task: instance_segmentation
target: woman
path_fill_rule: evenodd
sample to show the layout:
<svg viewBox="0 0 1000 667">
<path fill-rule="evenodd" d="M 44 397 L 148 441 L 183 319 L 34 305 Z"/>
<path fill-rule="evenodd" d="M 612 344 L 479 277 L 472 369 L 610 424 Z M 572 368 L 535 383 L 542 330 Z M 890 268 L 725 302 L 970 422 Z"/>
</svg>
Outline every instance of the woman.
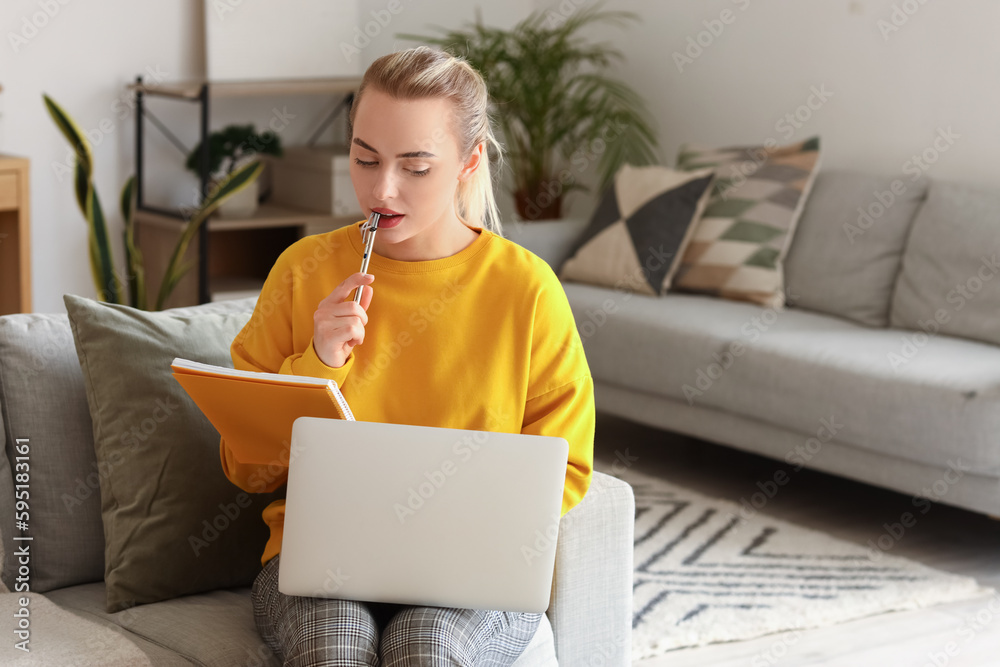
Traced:
<svg viewBox="0 0 1000 667">
<path fill-rule="evenodd" d="M 234 367 L 335 379 L 359 420 L 565 437 L 570 443 L 562 515 L 582 500 L 591 482 L 595 415 L 592 380 L 570 307 L 557 277 L 543 260 L 501 236 L 486 146 L 498 148 L 487 113 L 487 91 L 481 76 L 465 61 L 423 46 L 379 57 L 366 72 L 350 115 L 352 182 L 364 213 L 382 212 L 368 274 L 354 272 L 362 260 L 362 221 L 328 233 L 305 237 L 285 250 L 272 268 L 249 322 L 231 343 Z M 283 595 L 276 589 L 285 502 L 278 499 L 262 512 L 271 532 L 252 591 L 255 619 L 261 636 L 286 665 L 511 665 L 531 640 L 542 614 L 403 605 Z M 273 461 L 241 459 L 240 445 L 221 441 L 222 464 L 229 479 L 246 491 L 271 492 L 286 482 L 289 442 L 275 443 Z M 364 288 L 360 304 L 353 302 L 355 288 Z M 374 299 L 373 276 L 377 276 L 379 299 Z"/>
</svg>

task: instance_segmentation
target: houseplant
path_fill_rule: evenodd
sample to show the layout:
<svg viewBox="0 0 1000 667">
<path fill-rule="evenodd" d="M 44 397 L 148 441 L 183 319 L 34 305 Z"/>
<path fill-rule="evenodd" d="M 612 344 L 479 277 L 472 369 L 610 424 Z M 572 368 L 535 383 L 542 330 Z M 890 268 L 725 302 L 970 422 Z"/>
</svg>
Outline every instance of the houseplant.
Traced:
<svg viewBox="0 0 1000 667">
<path fill-rule="evenodd" d="M 525 220 L 561 217 L 562 196 L 573 190 L 588 190 L 576 177 L 598 159 L 601 190 L 607 186 L 623 162 L 638 165 L 655 163 L 656 138 L 642 98 L 624 83 L 602 72 L 615 60 L 623 59 L 619 51 L 604 43 L 590 43 L 578 34 L 584 27 L 601 22 L 620 24 L 639 17 L 628 11 L 604 11 L 597 5 L 576 10 L 567 17 L 538 10 L 509 30 L 483 26 L 478 11 L 476 21 L 459 31 L 433 26 L 446 34 L 436 37 L 402 33 L 397 37 L 440 46 L 445 51 L 464 58 L 484 76 L 503 137 L 515 184 L 512 191 L 518 215 Z"/>
<path fill-rule="evenodd" d="M 257 133 L 251 123 L 244 125 L 230 125 L 218 131 L 212 132 L 208 138 L 209 162 L 208 169 L 213 187 L 231 175 L 239 167 L 258 161 L 258 155 L 265 154 L 280 157 L 283 153 L 280 139 L 276 133 L 269 131 Z M 244 217 L 250 215 L 256 210 L 259 195 L 257 179 L 246 188 L 219 207 L 220 217 Z M 200 141 L 189 154 L 185 163 L 186 168 L 200 178 L 201 154 L 202 145 Z"/>
<path fill-rule="evenodd" d="M 128 300 L 126 304 L 123 282 L 115 268 L 104 214 L 93 181 L 93 156 L 90 143 L 75 121 L 50 97 L 43 94 L 43 100 L 50 115 L 58 128 L 70 143 L 75 153 L 74 187 L 77 203 L 88 224 L 88 247 L 91 270 L 98 300 L 127 305 L 143 310 L 147 309 L 145 294 L 145 272 L 141 254 L 134 241 L 134 176 L 127 180 L 120 197 L 120 205 L 124 223 L 124 241 L 126 260 L 126 284 L 128 291 Z M 198 208 L 190 212 L 164 274 L 158 293 L 155 310 L 160 310 L 178 283 L 192 266 L 192 262 L 180 263 L 183 256 L 202 223 L 220 204 L 255 180 L 263 168 L 258 162 L 243 166 L 227 175 L 211 193 L 204 197 Z"/>
</svg>

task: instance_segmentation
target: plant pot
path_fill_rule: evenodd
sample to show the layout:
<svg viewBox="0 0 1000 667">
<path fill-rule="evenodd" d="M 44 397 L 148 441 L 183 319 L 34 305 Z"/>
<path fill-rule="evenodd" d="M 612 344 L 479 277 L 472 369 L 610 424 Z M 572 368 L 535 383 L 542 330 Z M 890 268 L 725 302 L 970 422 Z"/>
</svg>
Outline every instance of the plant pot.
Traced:
<svg viewBox="0 0 1000 667">
<path fill-rule="evenodd" d="M 515 205 L 517 214 L 523 220 L 540 220 L 559 219 L 561 215 L 561 206 L 562 194 L 554 197 L 547 192 L 544 186 L 534 193 L 526 190 L 515 191 Z"/>
<path fill-rule="evenodd" d="M 221 218 L 231 219 L 236 218 L 246 218 L 252 216 L 258 208 L 259 186 L 258 180 L 255 180 L 220 204 L 216 211 Z"/>
</svg>

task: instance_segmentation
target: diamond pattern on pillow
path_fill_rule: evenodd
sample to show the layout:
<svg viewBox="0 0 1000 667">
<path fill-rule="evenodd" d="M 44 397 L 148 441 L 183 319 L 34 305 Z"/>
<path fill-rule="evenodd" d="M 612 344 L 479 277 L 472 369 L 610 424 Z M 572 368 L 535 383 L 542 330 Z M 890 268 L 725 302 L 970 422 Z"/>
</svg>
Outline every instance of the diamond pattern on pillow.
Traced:
<svg viewBox="0 0 1000 667">
<path fill-rule="evenodd" d="M 614 183 L 605 192 L 588 227 L 577 241 L 559 272 L 560 279 L 604 286 L 655 296 L 665 294 L 677 269 L 685 246 L 689 242 L 693 224 L 708 203 L 714 176 L 712 168 L 689 171 L 679 171 L 659 166 L 634 167 L 626 163 L 616 174 Z"/>
<path fill-rule="evenodd" d="M 753 302 L 780 309 L 785 302 L 782 264 L 806 199 L 818 170 L 819 158 L 819 138 L 813 138 L 799 143 L 770 149 L 764 146 L 713 148 L 682 147 L 678 160 L 678 168 L 684 170 L 714 168 L 716 178 L 710 199 L 687 245 L 673 281 L 673 289 Z"/>
</svg>

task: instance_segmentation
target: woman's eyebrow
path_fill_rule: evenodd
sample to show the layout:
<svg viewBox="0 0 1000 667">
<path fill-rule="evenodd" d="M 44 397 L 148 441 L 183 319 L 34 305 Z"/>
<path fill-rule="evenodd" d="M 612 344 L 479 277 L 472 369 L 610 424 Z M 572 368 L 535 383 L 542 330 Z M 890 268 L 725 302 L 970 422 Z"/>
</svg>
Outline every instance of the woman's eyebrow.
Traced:
<svg viewBox="0 0 1000 667">
<path fill-rule="evenodd" d="M 395 157 L 402 158 L 417 158 L 438 157 L 434 154 L 426 151 L 414 151 L 399 154 Z M 377 155 L 378 151 L 361 139 L 356 137 L 355 137 L 352 142 L 376 154 Z"/>
</svg>

